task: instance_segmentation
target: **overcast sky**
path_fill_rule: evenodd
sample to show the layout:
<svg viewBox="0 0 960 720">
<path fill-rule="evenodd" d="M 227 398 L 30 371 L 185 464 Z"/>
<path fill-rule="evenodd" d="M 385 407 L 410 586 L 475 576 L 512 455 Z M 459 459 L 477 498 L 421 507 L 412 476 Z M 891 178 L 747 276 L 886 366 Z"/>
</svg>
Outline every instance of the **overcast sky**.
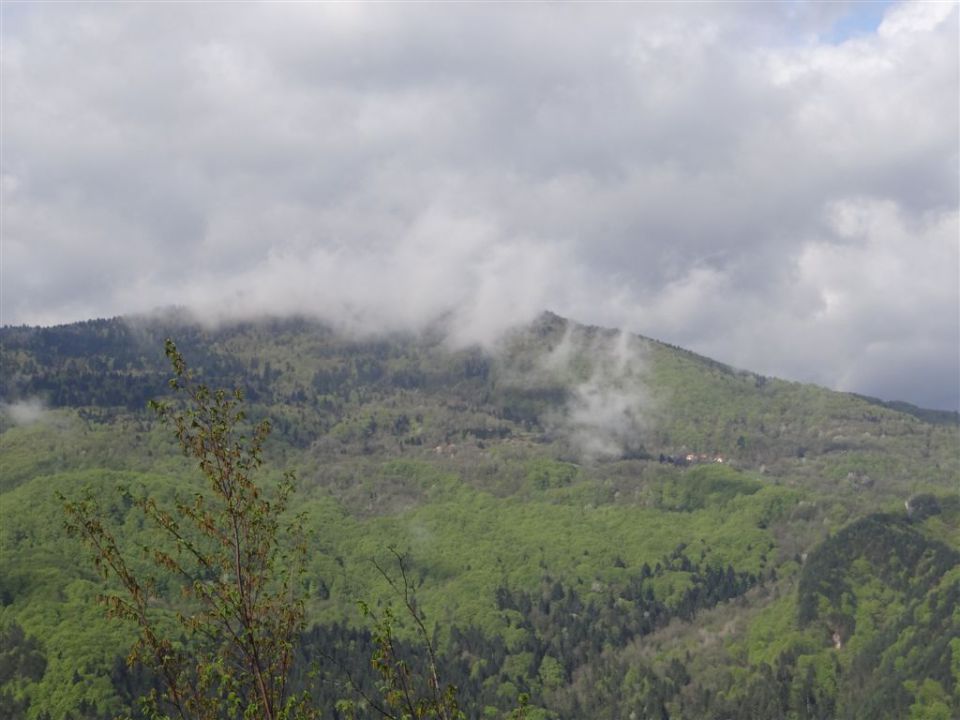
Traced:
<svg viewBox="0 0 960 720">
<path fill-rule="evenodd" d="M 630 329 L 763 373 L 940 408 L 960 406 L 960 261 L 958 251 L 960 67 L 958 3 L 812 3 L 793 1 L 749 3 L 542 4 L 10 3 L 2 4 L 2 323 L 51 324 L 187 304 L 210 317 L 301 311 L 359 328 L 416 328 L 444 314 L 462 341 L 490 341 L 505 327 L 548 309 L 581 321 Z"/>
</svg>

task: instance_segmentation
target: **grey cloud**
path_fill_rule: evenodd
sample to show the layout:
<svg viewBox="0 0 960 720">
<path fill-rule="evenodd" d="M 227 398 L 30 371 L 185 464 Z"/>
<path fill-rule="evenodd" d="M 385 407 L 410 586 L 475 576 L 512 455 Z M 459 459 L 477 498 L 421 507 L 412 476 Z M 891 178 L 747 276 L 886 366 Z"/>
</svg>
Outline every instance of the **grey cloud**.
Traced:
<svg viewBox="0 0 960 720">
<path fill-rule="evenodd" d="M 451 312 L 460 341 L 484 340 L 548 307 L 584 321 L 620 326 L 666 339 L 756 370 L 884 396 L 902 390 L 927 404 L 955 407 L 960 366 L 957 355 L 958 57 L 955 5 L 925 3 L 890 6 L 879 29 L 836 39 L 830 34 L 859 4 L 573 5 L 83 4 L 19 6 L 4 36 L 4 323 L 65 321 L 187 302 L 214 318 L 239 313 L 305 311 L 361 328 L 418 327 Z M 845 232 L 835 217 L 845 208 L 866 218 L 860 234 Z"/>
</svg>

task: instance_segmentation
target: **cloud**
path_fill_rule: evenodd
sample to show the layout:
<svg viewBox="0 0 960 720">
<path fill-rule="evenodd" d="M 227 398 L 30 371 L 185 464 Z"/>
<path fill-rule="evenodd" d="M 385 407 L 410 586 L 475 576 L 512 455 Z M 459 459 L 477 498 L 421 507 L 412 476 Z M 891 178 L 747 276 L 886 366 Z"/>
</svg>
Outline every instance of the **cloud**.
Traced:
<svg viewBox="0 0 960 720">
<path fill-rule="evenodd" d="M 544 370 L 560 375 L 587 375 L 569 385 L 572 389 L 562 412 L 546 420 L 554 432 L 562 434 L 587 458 L 617 458 L 641 451 L 656 403 L 648 386 L 644 346 L 636 336 L 623 332 L 587 337 L 580 331 L 568 329 L 561 343 L 542 360 Z"/>
<path fill-rule="evenodd" d="M 39 398 L 33 398 L 12 403 L 0 403 L 0 411 L 9 418 L 10 422 L 15 426 L 32 425 L 44 419 L 48 411 L 44 403 Z"/>
<path fill-rule="evenodd" d="M 420 328 L 444 316 L 461 342 L 484 341 L 548 308 L 580 320 L 641 331 L 761 372 L 953 408 L 959 391 L 957 222 L 959 73 L 956 4 L 894 3 L 879 21 L 855 3 L 668 5 L 505 5 L 209 4 L 79 4 L 4 5 L 3 323 L 52 323 L 187 303 L 211 319 L 258 313 L 307 312 L 355 329 Z"/>
<path fill-rule="evenodd" d="M 582 326 L 545 313 L 536 323 L 536 333 L 542 338 L 551 337 L 547 345 L 529 342 L 528 333 L 503 333 L 495 348 L 498 361 L 498 391 L 521 401 L 512 411 L 528 414 L 527 402 L 544 404 L 537 411 L 538 418 L 549 435 L 564 442 L 576 457 L 587 461 L 634 456 L 643 452 L 654 416 L 665 400 L 649 383 L 647 356 L 649 344 L 632 333 Z"/>
</svg>

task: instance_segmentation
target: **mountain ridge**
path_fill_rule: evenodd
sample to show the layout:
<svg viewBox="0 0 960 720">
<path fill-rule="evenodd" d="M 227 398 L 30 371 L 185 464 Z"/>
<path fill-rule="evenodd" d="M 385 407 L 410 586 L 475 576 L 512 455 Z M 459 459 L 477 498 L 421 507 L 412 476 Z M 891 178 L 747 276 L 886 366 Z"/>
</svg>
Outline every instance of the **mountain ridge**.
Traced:
<svg viewBox="0 0 960 720">
<path fill-rule="evenodd" d="M 527 692 L 538 720 L 640 716 L 681 718 L 832 717 L 892 717 L 958 707 L 960 680 L 950 673 L 960 649 L 934 639 L 960 630 L 960 619 L 948 612 L 960 526 L 955 480 L 960 476 L 960 440 L 953 428 L 846 394 L 745 372 L 640 336 L 586 326 L 546 313 L 490 350 L 448 347 L 441 335 L 350 338 L 302 317 L 212 328 L 170 320 L 144 324 L 114 319 L 47 329 L 0 329 L 3 377 L 0 412 L 0 625 L 31 670 L 0 681 L 0 707 L 9 717 L 104 718 L 129 710 L 149 679 L 121 669 L 127 631 L 102 619 L 89 603 L 104 587 L 60 530 L 54 490 L 69 495 L 87 484 L 97 493 L 121 537 L 137 548 L 151 537 L 115 493 L 121 483 L 170 501 L 197 481 L 166 430 L 144 411 L 145 401 L 168 394 L 163 338 L 172 335 L 200 378 L 209 385 L 244 388 L 252 420 L 269 419 L 275 429 L 265 449 L 266 482 L 291 469 L 299 479 L 298 508 L 306 513 L 313 551 L 305 586 L 311 626 L 302 643 L 305 658 L 326 647 L 361 676 L 370 663 L 354 601 L 390 602 L 390 592 L 369 564 L 391 543 L 409 555 L 418 600 L 439 639 L 449 680 L 460 686 L 470 717 L 494 717 Z M 942 559 L 919 580 L 871 551 L 871 543 L 903 536 Z M 333 708 L 339 681 L 328 667 L 318 701 Z M 844 532 L 864 540 L 847 553 L 836 546 Z M 915 662 L 895 663 L 898 651 L 922 647 Z M 887 707 L 865 703 L 864 687 L 886 699 Z M 828 578 L 839 578 L 845 590 L 835 593 Z"/>
<path fill-rule="evenodd" d="M 306 315 L 266 316 L 249 319 L 219 321 L 215 323 L 205 322 L 186 308 L 166 308 L 149 313 L 96 318 L 51 325 L 0 325 L 0 345 L 7 336 L 13 339 L 22 334 L 51 333 L 57 334 L 65 331 L 120 323 L 125 326 L 166 328 L 189 327 L 215 332 L 252 325 L 272 325 L 288 323 L 307 325 L 332 333 L 338 332 L 332 325 Z M 745 368 L 740 368 L 678 345 L 639 333 L 630 332 L 637 338 L 678 352 L 706 365 L 733 374 L 749 375 L 761 381 L 775 379 L 784 382 L 792 382 L 846 395 L 892 410 L 915 416 L 919 419 L 936 424 L 960 424 L 960 412 L 923 407 L 900 399 L 885 399 L 850 391 L 840 391 L 818 384 L 765 375 Z M 591 332 L 626 332 L 615 328 L 583 324 L 545 309 L 531 322 L 514 326 L 513 331 L 558 323 L 564 326 L 571 324 Z M 348 337 L 353 337 L 359 341 L 385 339 L 402 336 L 441 339 L 446 335 L 443 321 L 439 321 L 421 332 L 399 331 L 392 333 L 373 332 L 367 333 L 343 333 Z"/>
</svg>

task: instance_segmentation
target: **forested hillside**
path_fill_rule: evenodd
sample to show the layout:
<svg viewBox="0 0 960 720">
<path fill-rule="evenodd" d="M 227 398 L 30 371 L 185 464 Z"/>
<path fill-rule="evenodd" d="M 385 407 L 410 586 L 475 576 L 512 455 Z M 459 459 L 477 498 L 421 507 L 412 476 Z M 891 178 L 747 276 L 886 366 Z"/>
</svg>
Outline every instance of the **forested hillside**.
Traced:
<svg viewBox="0 0 960 720">
<path fill-rule="evenodd" d="M 267 320 L 207 328 L 173 314 L 154 318 L 99 320 L 52 328 L 0 329 L 3 407 L 0 462 L 0 718 L 107 718 L 139 711 L 136 699 L 155 683 L 148 673 L 124 663 L 134 630 L 105 618 L 95 599 L 104 587 L 87 556 L 64 531 L 62 502 L 88 486 L 108 511 L 108 521 L 137 564 L 158 535 L 116 488 L 122 485 L 169 503 L 190 494 L 198 475 L 145 403 L 169 394 L 164 338 L 172 337 L 204 383 L 244 389 L 252 420 L 269 419 L 274 429 L 266 445 L 265 480 L 296 472 L 295 509 L 304 513 L 308 532 L 307 627 L 300 646 L 297 679 L 334 719 L 337 700 L 350 697 L 349 679 L 370 686 L 371 629 L 356 608 L 358 598 L 377 608 L 397 600 L 373 562 L 389 566 L 391 546 L 406 556 L 414 595 L 435 638 L 445 679 L 458 687 L 468 718 L 502 717 L 527 693 L 530 718 L 950 718 L 960 715 L 960 440 L 956 416 L 758 376 L 643 337 L 581 326 L 548 313 L 489 348 L 452 346 L 440 333 L 353 338 L 306 319 Z M 178 600 L 172 587 L 157 601 L 173 608 Z M 407 650 L 416 663 L 417 639 L 409 632 Z"/>
</svg>

